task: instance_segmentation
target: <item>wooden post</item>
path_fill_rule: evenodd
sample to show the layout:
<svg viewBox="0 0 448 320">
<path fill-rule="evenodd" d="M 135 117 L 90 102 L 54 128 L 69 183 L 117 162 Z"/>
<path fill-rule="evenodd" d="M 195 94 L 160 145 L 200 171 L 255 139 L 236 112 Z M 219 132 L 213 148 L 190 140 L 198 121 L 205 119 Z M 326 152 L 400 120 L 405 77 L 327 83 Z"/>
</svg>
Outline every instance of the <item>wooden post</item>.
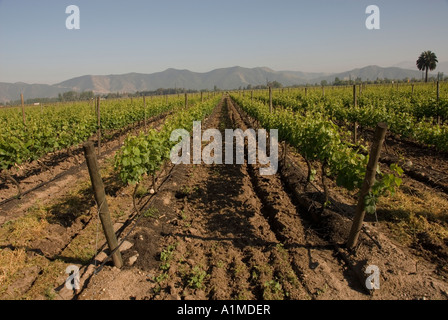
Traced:
<svg viewBox="0 0 448 320">
<path fill-rule="evenodd" d="M 97 104 L 96 108 L 97 114 L 97 122 L 98 130 L 97 128 L 98 146 L 98 156 L 102 155 L 101 154 L 101 121 L 100 104 L 100 97 L 97 97 Z"/>
<path fill-rule="evenodd" d="M 188 95 L 189 94 L 185 93 L 185 108 L 189 107 L 188 106 Z"/>
<path fill-rule="evenodd" d="M 203 99 L 203 92 L 201 90 L 201 104 L 204 100 Z"/>
<path fill-rule="evenodd" d="M 305 87 L 305 97 L 307 97 L 307 93 L 308 89 L 309 88 Z"/>
<path fill-rule="evenodd" d="M 357 134 L 358 124 L 355 120 L 354 124 L 353 133 L 353 143 L 356 144 L 357 144 Z M 356 89 L 356 85 L 354 85 L 353 88 L 353 104 L 355 108 L 358 106 L 357 93 Z"/>
<path fill-rule="evenodd" d="M 144 130 L 146 130 L 147 124 L 147 119 L 146 104 L 146 99 L 145 95 L 143 95 L 143 99 L 144 113 Z"/>
<path fill-rule="evenodd" d="M 387 124 L 383 123 L 379 123 L 377 126 L 369 158 L 369 162 L 367 167 L 365 179 L 362 188 L 361 188 L 354 219 L 349 236 L 347 243 L 347 249 L 353 249 L 357 245 L 358 241 L 359 235 L 361 231 L 364 220 L 365 214 L 365 198 L 369 193 L 371 188 L 375 181 L 375 176 L 377 171 L 377 167 L 381 151 L 382 146 L 384 142 L 387 130 Z"/>
<path fill-rule="evenodd" d="M 24 97 L 22 93 L 21 95 L 21 101 L 22 113 L 23 123 L 26 128 L 26 117 L 24 103 Z"/>
<path fill-rule="evenodd" d="M 437 81 L 437 124 L 440 125 L 441 120 L 440 113 L 440 109 L 439 105 L 440 99 L 440 83 L 441 82 Z"/>
<path fill-rule="evenodd" d="M 99 215 L 103 228 L 110 251 L 114 251 L 118 246 L 118 242 L 114 231 L 109 211 L 103 182 L 99 171 L 97 159 L 95 155 L 93 143 L 91 141 L 84 143 L 83 147 L 89 172 L 95 199 L 99 208 Z M 118 249 L 112 256 L 114 264 L 117 268 L 121 268 L 123 265 L 121 254 Z"/>
<path fill-rule="evenodd" d="M 269 109 L 271 114 L 273 111 L 272 93 L 272 89 L 273 88 L 269 87 Z"/>
</svg>

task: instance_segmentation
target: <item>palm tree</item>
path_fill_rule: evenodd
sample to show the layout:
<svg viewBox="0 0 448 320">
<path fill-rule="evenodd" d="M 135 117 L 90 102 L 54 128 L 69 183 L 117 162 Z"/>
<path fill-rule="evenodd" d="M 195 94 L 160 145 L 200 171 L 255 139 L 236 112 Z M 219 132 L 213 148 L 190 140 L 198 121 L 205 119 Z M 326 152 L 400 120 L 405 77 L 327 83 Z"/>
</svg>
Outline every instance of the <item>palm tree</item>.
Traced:
<svg viewBox="0 0 448 320">
<path fill-rule="evenodd" d="M 435 70 L 438 62 L 436 54 L 431 51 L 424 51 L 419 57 L 416 63 L 419 70 L 424 71 L 426 71 L 426 82 L 428 82 L 428 71 L 432 71 Z"/>
</svg>

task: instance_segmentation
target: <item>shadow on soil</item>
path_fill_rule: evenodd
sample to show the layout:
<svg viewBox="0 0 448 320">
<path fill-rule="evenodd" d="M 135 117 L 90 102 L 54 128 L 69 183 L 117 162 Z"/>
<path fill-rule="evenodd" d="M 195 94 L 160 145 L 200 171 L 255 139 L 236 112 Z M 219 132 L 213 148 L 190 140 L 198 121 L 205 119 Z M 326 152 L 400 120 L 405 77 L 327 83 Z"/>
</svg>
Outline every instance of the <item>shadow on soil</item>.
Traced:
<svg viewBox="0 0 448 320">
<path fill-rule="evenodd" d="M 50 207 L 49 212 L 49 216 L 47 219 L 48 222 L 52 224 L 58 224 L 62 226 L 67 228 L 72 226 L 79 217 L 89 212 L 90 208 L 95 205 L 92 192 L 90 186 L 80 191 L 76 194 L 67 196 L 64 200 Z"/>
</svg>

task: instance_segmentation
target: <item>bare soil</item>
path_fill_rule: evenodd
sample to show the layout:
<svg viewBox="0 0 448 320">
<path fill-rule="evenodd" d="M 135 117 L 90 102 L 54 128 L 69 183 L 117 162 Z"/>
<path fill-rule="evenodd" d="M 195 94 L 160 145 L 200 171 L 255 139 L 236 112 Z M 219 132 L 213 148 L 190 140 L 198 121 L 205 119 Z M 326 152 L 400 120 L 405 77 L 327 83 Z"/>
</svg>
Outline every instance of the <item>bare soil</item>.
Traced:
<svg viewBox="0 0 448 320">
<path fill-rule="evenodd" d="M 156 193 L 151 196 L 152 179 L 144 181 L 138 203 L 143 216 L 137 217 L 132 206 L 132 188 L 121 185 L 108 157 L 100 161 L 109 205 L 119 240 L 126 240 L 121 250 L 125 265 L 120 271 L 107 260 L 108 251 L 101 231 L 86 169 L 67 175 L 3 207 L 0 231 L 0 299 L 164 300 L 390 300 L 448 299 L 448 287 L 446 268 L 448 240 L 441 235 L 446 228 L 439 217 L 425 217 L 423 229 L 415 223 L 415 235 L 404 240 L 396 236 L 397 226 L 403 226 L 408 236 L 410 215 L 403 202 L 411 200 L 421 207 L 428 206 L 423 196 L 431 193 L 443 209 L 444 193 L 406 175 L 400 198 L 393 197 L 378 209 L 378 220 L 368 216 L 357 250 L 349 252 L 344 246 L 351 226 L 356 196 L 337 187 L 333 181 L 329 181 L 331 206 L 323 208 L 322 187 L 317 182 L 306 185 L 306 165 L 303 159 L 288 146 L 287 156 L 280 161 L 279 173 L 272 176 L 260 176 L 260 164 L 226 165 L 165 165 L 156 182 Z M 250 118 L 229 98 L 225 98 L 203 124 L 202 129 L 214 128 L 223 133 L 226 128 L 258 129 L 257 122 Z M 74 264 L 81 268 L 82 289 L 76 293 L 64 288 L 66 267 Z M 380 289 L 373 292 L 366 289 L 365 283 L 367 276 L 364 271 L 371 264 L 380 269 Z M 398 152 L 389 142 L 387 152 Z M 442 159 L 437 170 L 442 170 L 447 163 Z"/>
<path fill-rule="evenodd" d="M 420 204 L 413 214 L 422 221 L 425 226 L 417 228 L 407 233 L 412 233 L 408 245 L 415 255 L 436 263 L 439 273 L 448 276 L 447 260 L 448 256 L 448 233 L 443 232 L 448 229 L 448 154 L 438 151 L 431 147 L 424 146 L 414 142 L 390 134 L 386 139 L 381 158 L 382 170 L 387 171 L 390 163 L 398 163 L 404 170 L 403 183 L 401 190 L 413 203 Z M 404 219 L 409 219 L 410 215 L 402 206 L 393 205 L 378 208 L 378 220 L 386 222 L 387 227 L 394 232 L 395 225 Z M 368 142 L 373 134 L 371 130 L 362 130 L 363 139 Z"/>
<path fill-rule="evenodd" d="M 15 219 L 20 216 L 29 208 L 37 202 L 42 201 L 47 197 L 58 197 L 58 191 L 65 192 L 72 183 L 79 180 L 83 176 L 82 172 L 87 170 L 82 145 L 78 145 L 68 149 L 49 154 L 37 161 L 25 164 L 15 169 L 11 169 L 11 174 L 15 181 L 19 183 L 23 195 L 18 199 L 18 188 L 11 180 L 7 179 L 0 180 L 0 226 L 6 222 Z M 124 138 L 127 134 L 137 132 L 143 128 L 141 122 L 119 130 L 108 132 L 101 145 L 101 154 L 98 160 L 112 159 L 115 153 L 123 144 Z M 155 127 L 159 126 L 168 114 L 164 114 L 148 120 L 148 125 Z M 94 136 L 88 139 L 97 145 L 97 137 Z M 19 206 L 20 210 L 13 210 Z"/>
<path fill-rule="evenodd" d="M 14 199 L 2 205 L 0 210 L 0 299 L 53 299 L 63 286 L 66 277 L 65 270 L 68 265 L 76 265 L 81 267 L 89 264 L 97 251 L 104 247 L 104 236 L 98 232 L 99 220 L 97 216 L 97 209 L 90 186 L 90 180 L 81 150 L 67 154 L 50 155 L 40 161 L 50 161 L 48 169 L 32 170 L 38 163 L 33 163 L 23 166 L 21 179 L 17 179 L 29 192 L 20 199 Z M 122 199 L 131 198 L 127 189 L 122 185 L 113 169 L 113 161 L 116 150 L 121 146 L 124 139 L 123 134 L 137 132 L 142 129 L 141 124 L 122 132 L 116 132 L 107 142 L 102 144 L 102 156 L 98 159 L 106 189 L 106 193 L 111 205 L 111 213 L 115 222 L 116 230 L 119 231 L 129 217 L 133 215 L 132 204 Z M 3 200 L 14 193 L 14 186 L 8 184 L 5 189 L 1 189 L 0 194 Z M 149 126 L 156 128 L 160 126 L 166 115 L 150 119 Z"/>
<path fill-rule="evenodd" d="M 297 155 L 289 153 L 279 172 L 273 176 L 260 176 L 259 165 L 181 165 L 175 167 L 164 184 L 160 188 L 147 210 L 155 213 L 154 217 L 142 218 L 128 239 L 134 245 L 122 254 L 127 264 L 121 271 L 109 265 L 92 278 L 79 295 L 79 299 L 221 300 L 228 299 L 330 300 L 337 299 L 359 300 L 382 299 L 408 300 L 413 299 L 446 299 L 448 295 L 448 284 L 445 277 L 439 273 L 437 264 L 415 256 L 412 250 L 393 241 L 372 223 L 367 222 L 356 252 L 347 251 L 344 246 L 351 224 L 349 213 L 342 214 L 331 209 L 323 209 L 317 191 L 304 188 L 305 170 Z M 229 98 L 218 106 L 203 128 L 217 128 L 222 131 L 226 128 L 240 128 L 244 130 L 254 124 Z M 366 291 L 364 269 L 370 265 L 377 265 L 381 272 L 381 289 L 374 292 Z M 352 199 L 336 192 L 333 188 L 333 201 L 350 212 Z"/>
</svg>

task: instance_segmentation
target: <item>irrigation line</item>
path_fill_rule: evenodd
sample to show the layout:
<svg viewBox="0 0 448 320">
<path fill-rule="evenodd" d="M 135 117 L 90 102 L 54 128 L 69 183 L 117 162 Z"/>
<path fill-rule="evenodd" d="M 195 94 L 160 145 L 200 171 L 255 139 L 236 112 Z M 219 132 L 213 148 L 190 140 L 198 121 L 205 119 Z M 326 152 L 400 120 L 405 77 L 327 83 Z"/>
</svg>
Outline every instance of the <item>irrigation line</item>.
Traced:
<svg viewBox="0 0 448 320">
<path fill-rule="evenodd" d="M 53 177 L 49 180 L 41 183 L 30 189 L 22 192 L 20 196 L 22 199 L 26 195 L 43 187 L 61 178 L 66 175 L 72 174 L 81 169 L 86 165 L 85 161 L 80 164 L 72 167 L 60 173 Z M 118 145 L 118 146 L 112 148 L 102 154 L 98 159 L 104 159 L 112 153 L 119 149 L 122 146 Z M 12 201 L 16 200 L 20 200 L 17 195 L 12 197 L 11 197 L 0 202 L 0 207 Z M 171 115 L 171 111 L 166 113 L 155 117 L 151 122 L 155 122 L 162 119 L 167 116 Z M 135 129 L 139 130 L 141 126 L 137 125 Z M 118 142 L 121 137 L 120 134 L 117 138 Z M 132 130 L 133 126 L 128 131 Z"/>
<path fill-rule="evenodd" d="M 121 246 L 127 239 L 129 236 L 133 231 L 142 217 L 144 216 L 144 213 L 140 213 L 136 220 L 134 220 L 136 216 L 133 217 L 128 220 L 129 224 L 133 222 L 135 222 L 131 229 L 128 232 L 123 238 L 116 248 L 110 252 L 110 253 L 102 262 L 100 266 L 95 269 L 94 274 L 95 275 L 99 273 L 103 268 L 108 261 L 112 256 Z M 163 180 L 157 190 L 155 190 L 155 193 L 151 195 L 147 201 L 142 206 L 142 208 L 147 206 L 153 202 L 154 198 L 158 193 L 160 189 L 166 182 L 171 176 L 175 167 L 177 166 L 173 165 L 169 171 L 167 175 Z M 206 123 L 210 119 L 210 115 L 209 117 L 205 119 Z M 125 230 L 124 229 L 128 226 L 123 226 L 123 231 Z M 136 212 L 135 207 L 132 212 L 132 214 L 135 210 Z M 105 244 L 101 247 L 104 248 Z M 222 100 L 218 104 L 222 102 Z"/>
<path fill-rule="evenodd" d="M 377 245 L 377 246 L 380 250 L 382 249 L 382 245 L 368 233 L 364 225 L 361 230 Z M 350 217 L 348 212 L 332 202 L 333 207 L 334 205 L 342 214 L 343 212 L 346 217 L 346 218 L 353 222 L 353 218 Z M 250 122 L 249 119 L 251 119 L 252 125 L 252 127 L 255 121 L 259 123 L 258 120 L 253 118 L 245 113 L 244 111 L 243 114 L 244 118 L 246 118 L 246 122 Z M 241 116 L 242 116 L 242 112 L 241 107 L 230 98 L 234 107 Z M 299 169 L 300 168 L 293 160 L 290 156 L 286 155 L 286 156 L 289 160 L 294 166 L 295 167 Z M 307 182 L 312 185 L 320 194 L 324 194 L 323 193 L 314 183 L 310 181 L 311 182 Z M 261 126 L 258 124 L 256 127 L 257 129 Z M 236 105 L 238 108 L 234 106 Z"/>
<path fill-rule="evenodd" d="M 345 213 L 346 218 L 353 222 L 353 218 L 349 216 L 349 212 L 348 212 L 337 205 L 336 203 L 332 202 L 331 204 L 339 211 L 343 213 Z M 365 227 L 366 226 L 362 226 L 362 230 L 378 247 L 381 251 L 382 247 L 381 244 L 368 233 Z M 315 188 L 319 193 L 323 194 L 323 193 L 314 183 L 310 181 L 309 184 Z M 299 166 L 288 156 L 290 162 L 297 168 L 299 168 Z M 378 219 L 376 217 L 377 221 L 378 223 Z"/>
<path fill-rule="evenodd" d="M 96 234 L 95 251 L 95 257 L 97 256 L 98 252 L 98 237 L 99 233 L 100 215 L 101 209 L 106 200 L 105 198 L 99 207 L 97 202 L 96 204 L 98 209 L 97 208 L 97 213 Z M 94 262 L 95 268 L 96 266 L 96 258 Z M 95 201 L 96 203 L 96 200 Z"/>
</svg>

